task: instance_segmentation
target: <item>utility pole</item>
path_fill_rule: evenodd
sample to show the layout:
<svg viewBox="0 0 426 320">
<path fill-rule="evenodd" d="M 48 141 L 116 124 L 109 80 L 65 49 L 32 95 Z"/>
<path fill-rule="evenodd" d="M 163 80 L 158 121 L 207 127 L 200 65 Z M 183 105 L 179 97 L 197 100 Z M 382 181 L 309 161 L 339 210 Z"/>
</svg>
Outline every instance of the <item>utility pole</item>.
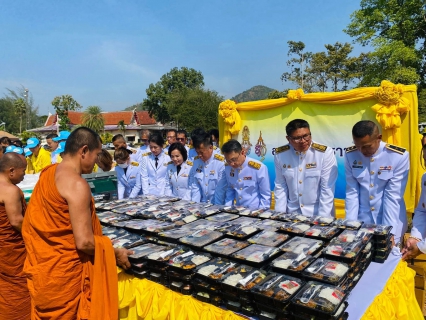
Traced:
<svg viewBox="0 0 426 320">
<path fill-rule="evenodd" d="M 31 117 L 28 102 L 28 93 L 29 91 L 26 87 L 24 90 L 24 95 L 26 103 L 26 130 L 30 129 L 30 121 Z"/>
</svg>

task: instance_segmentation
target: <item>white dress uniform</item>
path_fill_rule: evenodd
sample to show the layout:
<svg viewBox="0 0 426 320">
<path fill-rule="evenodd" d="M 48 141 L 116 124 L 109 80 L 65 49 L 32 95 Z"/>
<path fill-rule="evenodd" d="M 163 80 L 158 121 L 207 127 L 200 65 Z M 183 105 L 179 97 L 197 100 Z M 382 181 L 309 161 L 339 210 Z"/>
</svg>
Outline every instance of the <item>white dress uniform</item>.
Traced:
<svg viewBox="0 0 426 320">
<path fill-rule="evenodd" d="M 247 156 L 240 168 L 236 169 L 228 165 L 225 166 L 225 175 L 227 182 L 227 186 L 225 202 L 226 205 L 233 205 L 235 199 L 237 205 L 246 207 L 253 210 L 258 209 L 270 209 L 271 194 L 269 176 L 267 167 L 262 163 Z"/>
<path fill-rule="evenodd" d="M 188 152 L 188 160 L 193 161 L 194 161 L 197 156 L 197 154 L 194 147 L 193 146 L 189 146 L 187 150 Z M 217 154 L 222 155 L 220 148 L 213 146 L 213 155 Z"/>
<path fill-rule="evenodd" d="M 224 204 L 226 188 L 226 179 L 224 175 L 225 168 L 224 157 L 217 154 L 212 154 L 211 158 L 204 163 L 197 155 L 190 173 L 191 200 L 197 202 L 209 202 L 215 204 Z"/>
<path fill-rule="evenodd" d="M 118 199 L 129 198 L 133 198 L 137 196 L 142 194 L 141 175 L 139 165 L 139 163 L 135 162 L 131 162 L 127 168 L 126 172 L 122 167 L 116 166 L 115 170 L 117 174 L 117 179 Z"/>
<path fill-rule="evenodd" d="M 191 200 L 191 191 L 189 183 L 190 179 L 189 180 L 190 171 L 193 165 L 193 163 L 189 160 L 181 164 L 181 168 L 178 175 L 177 172 L 177 166 L 172 163 L 167 166 L 166 191 L 165 195 L 178 197 L 184 200 Z"/>
<path fill-rule="evenodd" d="M 338 174 L 337 162 L 332 148 L 313 142 L 306 152 L 298 152 L 290 145 L 285 145 L 281 147 L 273 149 L 276 179 L 275 177 L 275 210 L 289 213 L 296 212 L 301 213 L 306 216 L 312 216 L 316 215 L 325 216 L 335 216 L 334 201 L 334 196 L 335 186 Z"/>
<path fill-rule="evenodd" d="M 381 141 L 378 149 L 372 157 L 366 157 L 354 146 L 347 148 L 345 158 L 346 192 L 345 207 L 347 219 L 356 220 L 361 220 L 367 223 L 374 223 L 388 225 L 394 227 L 391 231 L 394 235 L 395 244 L 399 242 L 400 238 L 406 230 L 407 226 L 407 222 L 405 202 L 403 197 L 408 177 L 409 165 L 409 157 L 408 152 L 404 149 Z"/>
<path fill-rule="evenodd" d="M 423 240 L 416 244 L 421 252 L 426 253 L 426 172 L 422 177 L 422 184 L 421 195 L 417 206 L 414 212 L 414 216 L 412 222 L 411 236 Z"/>
<path fill-rule="evenodd" d="M 170 156 L 169 151 L 169 146 L 170 148 L 169 144 L 167 147 L 163 149 L 165 153 L 165 154 Z M 184 146 L 187 152 L 187 157 L 189 161 L 189 150 L 190 150 L 189 146 L 185 145 Z"/>
<path fill-rule="evenodd" d="M 135 156 L 136 160 L 134 160 L 140 163 L 142 159 L 142 154 L 146 153 L 150 151 L 150 149 L 149 145 L 141 145 L 139 149 L 138 148 Z"/>
<path fill-rule="evenodd" d="M 142 155 L 141 168 L 142 190 L 144 195 L 150 194 L 159 196 L 165 194 L 166 179 L 167 173 L 167 167 L 170 162 L 170 158 L 162 151 L 158 156 L 158 164 L 156 169 L 155 162 L 155 157 L 150 151 Z"/>
</svg>

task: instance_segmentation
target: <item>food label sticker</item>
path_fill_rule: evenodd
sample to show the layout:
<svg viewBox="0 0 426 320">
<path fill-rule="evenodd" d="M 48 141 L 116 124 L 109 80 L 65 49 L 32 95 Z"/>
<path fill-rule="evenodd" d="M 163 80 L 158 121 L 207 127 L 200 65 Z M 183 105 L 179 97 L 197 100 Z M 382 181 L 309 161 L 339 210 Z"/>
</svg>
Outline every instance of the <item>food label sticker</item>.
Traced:
<svg viewBox="0 0 426 320">
<path fill-rule="evenodd" d="M 279 286 L 279 287 L 285 291 L 290 294 L 294 292 L 300 285 L 297 282 L 293 281 L 287 280 L 285 281 L 280 283 Z"/>
</svg>

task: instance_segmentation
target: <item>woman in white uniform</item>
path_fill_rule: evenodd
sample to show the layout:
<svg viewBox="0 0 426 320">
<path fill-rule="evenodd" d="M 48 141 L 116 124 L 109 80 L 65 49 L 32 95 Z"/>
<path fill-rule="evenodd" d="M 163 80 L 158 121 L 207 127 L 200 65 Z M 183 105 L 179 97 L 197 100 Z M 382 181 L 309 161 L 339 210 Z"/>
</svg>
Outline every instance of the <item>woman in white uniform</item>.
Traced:
<svg viewBox="0 0 426 320">
<path fill-rule="evenodd" d="M 133 198 L 141 194 L 141 176 L 140 172 L 139 163 L 130 161 L 131 150 L 130 151 L 123 147 L 121 147 L 115 151 L 114 155 L 114 159 L 118 165 L 115 169 L 117 176 L 118 199 L 129 198 Z"/>
<path fill-rule="evenodd" d="M 166 179 L 167 173 L 167 167 L 170 161 L 170 157 L 163 152 L 164 138 L 158 133 L 154 133 L 150 135 L 149 142 L 150 152 L 143 153 L 141 157 L 141 174 L 143 195 L 147 195 L 150 194 L 160 196 L 165 194 Z"/>
<path fill-rule="evenodd" d="M 191 192 L 189 182 L 189 174 L 193 164 L 191 161 L 187 161 L 187 151 L 184 145 L 178 142 L 179 143 L 173 143 L 169 148 L 169 155 L 172 161 L 172 163 L 167 166 L 166 195 L 178 197 L 184 200 L 191 200 Z"/>
</svg>

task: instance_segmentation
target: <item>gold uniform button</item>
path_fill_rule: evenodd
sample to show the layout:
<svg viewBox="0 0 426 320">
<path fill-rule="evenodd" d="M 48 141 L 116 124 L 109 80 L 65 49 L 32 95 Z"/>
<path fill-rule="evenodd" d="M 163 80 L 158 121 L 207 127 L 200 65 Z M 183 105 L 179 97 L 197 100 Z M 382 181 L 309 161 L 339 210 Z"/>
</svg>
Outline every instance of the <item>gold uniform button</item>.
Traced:
<svg viewBox="0 0 426 320">
<path fill-rule="evenodd" d="M 372 196 L 370 196 L 370 200 L 374 199 L 374 197 Z"/>
<path fill-rule="evenodd" d="M 241 182 L 241 179 L 237 180 L 240 182 Z"/>
<path fill-rule="evenodd" d="M 370 184 L 370 187 L 374 187 L 374 184 Z"/>
<path fill-rule="evenodd" d="M 302 196 L 301 192 L 300 194 L 299 192 L 299 196 Z"/>
<path fill-rule="evenodd" d="M 243 197 L 239 197 L 240 201 L 242 198 Z"/>
<path fill-rule="evenodd" d="M 302 168 L 299 168 L 300 173 L 302 170 Z"/>
<path fill-rule="evenodd" d="M 371 207 L 371 211 L 374 211 L 376 209 L 373 207 Z"/>
<path fill-rule="evenodd" d="M 241 191 L 243 188 L 240 188 Z"/>
<path fill-rule="evenodd" d="M 299 183 L 302 184 L 302 181 L 300 179 Z"/>
<path fill-rule="evenodd" d="M 299 152 L 296 152 L 296 155 L 299 155 Z"/>
<path fill-rule="evenodd" d="M 374 158 L 371 158 L 370 161 L 373 162 L 374 162 Z"/>
<path fill-rule="evenodd" d="M 302 204 L 299 206 L 304 207 L 304 205 Z"/>
<path fill-rule="evenodd" d="M 204 184 L 207 186 L 208 186 L 208 183 Z"/>
<path fill-rule="evenodd" d="M 371 173 L 372 176 L 374 173 L 374 171 L 369 172 Z"/>
<path fill-rule="evenodd" d="M 301 160 L 303 160 L 303 157 L 300 157 Z"/>
</svg>

